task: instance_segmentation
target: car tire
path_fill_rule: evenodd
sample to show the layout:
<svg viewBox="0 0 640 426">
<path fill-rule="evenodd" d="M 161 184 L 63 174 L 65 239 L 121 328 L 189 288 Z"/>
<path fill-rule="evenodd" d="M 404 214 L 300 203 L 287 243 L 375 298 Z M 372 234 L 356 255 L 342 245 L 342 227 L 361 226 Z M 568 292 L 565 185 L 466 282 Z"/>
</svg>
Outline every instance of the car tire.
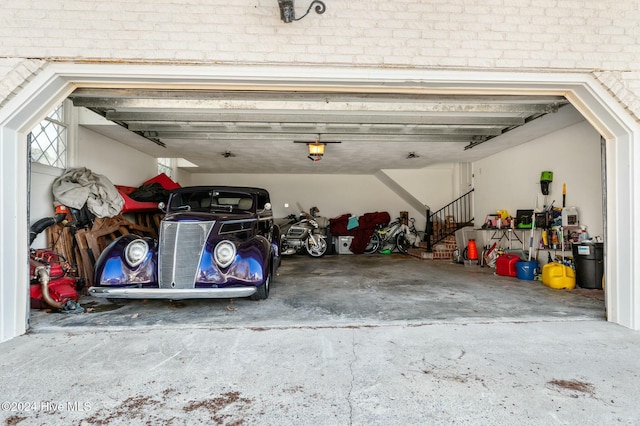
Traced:
<svg viewBox="0 0 640 426">
<path fill-rule="evenodd" d="M 264 283 L 256 288 L 256 292 L 252 295 L 249 297 L 253 300 L 263 300 L 268 298 L 269 296 L 271 280 L 271 274 L 269 273 L 266 278 Z"/>
</svg>

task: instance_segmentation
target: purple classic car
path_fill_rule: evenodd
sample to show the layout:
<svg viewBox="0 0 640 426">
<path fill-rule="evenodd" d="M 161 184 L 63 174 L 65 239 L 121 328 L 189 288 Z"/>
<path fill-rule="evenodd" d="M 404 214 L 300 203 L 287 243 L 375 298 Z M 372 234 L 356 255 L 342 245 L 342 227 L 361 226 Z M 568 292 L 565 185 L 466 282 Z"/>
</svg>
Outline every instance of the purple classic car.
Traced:
<svg viewBox="0 0 640 426">
<path fill-rule="evenodd" d="M 96 297 L 116 298 L 144 298 L 171 299 L 251 297 L 256 300 L 268 298 L 271 281 L 280 262 L 280 231 L 274 224 L 268 192 L 264 189 L 243 187 L 198 186 L 180 188 L 172 191 L 166 207 L 166 215 L 160 224 L 158 240 L 134 235 L 124 235 L 110 244 L 102 253 L 96 263 L 94 286 L 89 288 L 89 294 Z"/>
</svg>

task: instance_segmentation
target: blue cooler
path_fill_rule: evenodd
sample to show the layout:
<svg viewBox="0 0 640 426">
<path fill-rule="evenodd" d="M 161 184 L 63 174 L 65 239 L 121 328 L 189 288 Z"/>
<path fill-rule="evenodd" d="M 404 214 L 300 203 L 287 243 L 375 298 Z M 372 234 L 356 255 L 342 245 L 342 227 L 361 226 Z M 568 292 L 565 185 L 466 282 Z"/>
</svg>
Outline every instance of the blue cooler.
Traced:
<svg viewBox="0 0 640 426">
<path fill-rule="evenodd" d="M 538 261 L 520 261 L 516 263 L 516 275 L 518 279 L 525 280 L 535 280 L 535 273 L 538 266 Z"/>
</svg>

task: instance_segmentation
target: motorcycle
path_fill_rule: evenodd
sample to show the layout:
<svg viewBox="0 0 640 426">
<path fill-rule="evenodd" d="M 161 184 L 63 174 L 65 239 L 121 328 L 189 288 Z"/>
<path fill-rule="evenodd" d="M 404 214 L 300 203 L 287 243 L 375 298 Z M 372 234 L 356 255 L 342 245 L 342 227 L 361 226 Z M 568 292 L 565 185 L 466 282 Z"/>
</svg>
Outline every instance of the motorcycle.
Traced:
<svg viewBox="0 0 640 426">
<path fill-rule="evenodd" d="M 305 213 L 301 213 L 299 217 L 292 214 L 286 217 L 287 222 L 279 226 L 282 232 L 281 239 L 281 251 L 283 255 L 290 255 L 298 253 L 304 247 L 309 255 L 313 257 L 322 257 L 326 252 L 328 247 L 326 240 L 326 236 L 321 233 L 317 221 L 311 216 Z"/>
</svg>

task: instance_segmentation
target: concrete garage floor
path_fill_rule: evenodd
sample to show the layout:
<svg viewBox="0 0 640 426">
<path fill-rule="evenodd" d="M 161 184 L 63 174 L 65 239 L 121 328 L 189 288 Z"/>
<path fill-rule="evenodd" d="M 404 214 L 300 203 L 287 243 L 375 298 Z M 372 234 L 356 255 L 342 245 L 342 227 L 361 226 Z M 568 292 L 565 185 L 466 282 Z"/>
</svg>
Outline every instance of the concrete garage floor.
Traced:
<svg viewBox="0 0 640 426">
<path fill-rule="evenodd" d="M 256 302 L 248 299 L 194 300 L 171 301 L 161 300 L 108 302 L 103 299 L 87 297 L 81 303 L 90 313 L 83 315 L 61 315 L 35 311 L 30 321 L 35 331 L 59 327 L 107 327 L 111 329 L 119 327 L 179 325 L 187 324 L 198 327 L 279 327 L 369 325 L 387 325 L 391 323 L 425 324 L 459 322 L 555 320 L 560 318 L 605 320 L 603 291 L 578 289 L 570 292 L 549 289 L 537 281 L 523 281 L 516 278 L 497 276 L 492 269 L 441 262 L 429 262 L 398 254 L 386 255 L 326 256 L 318 259 L 302 256 L 285 257 L 273 283 L 268 301 Z"/>
<path fill-rule="evenodd" d="M 555 291 L 539 283 L 495 276 L 490 269 L 421 261 L 406 256 L 330 256 L 320 259 L 286 257 L 268 300 L 163 301 L 131 301 L 120 306 L 87 298 L 83 302 L 89 313 L 79 315 L 33 312 L 31 333 L 0 345 L 0 380 L 4 383 L 0 416 L 6 424 L 161 424 L 293 425 L 522 424 L 637 424 L 640 409 L 634 397 L 640 372 L 640 334 L 605 321 L 601 290 Z"/>
</svg>

